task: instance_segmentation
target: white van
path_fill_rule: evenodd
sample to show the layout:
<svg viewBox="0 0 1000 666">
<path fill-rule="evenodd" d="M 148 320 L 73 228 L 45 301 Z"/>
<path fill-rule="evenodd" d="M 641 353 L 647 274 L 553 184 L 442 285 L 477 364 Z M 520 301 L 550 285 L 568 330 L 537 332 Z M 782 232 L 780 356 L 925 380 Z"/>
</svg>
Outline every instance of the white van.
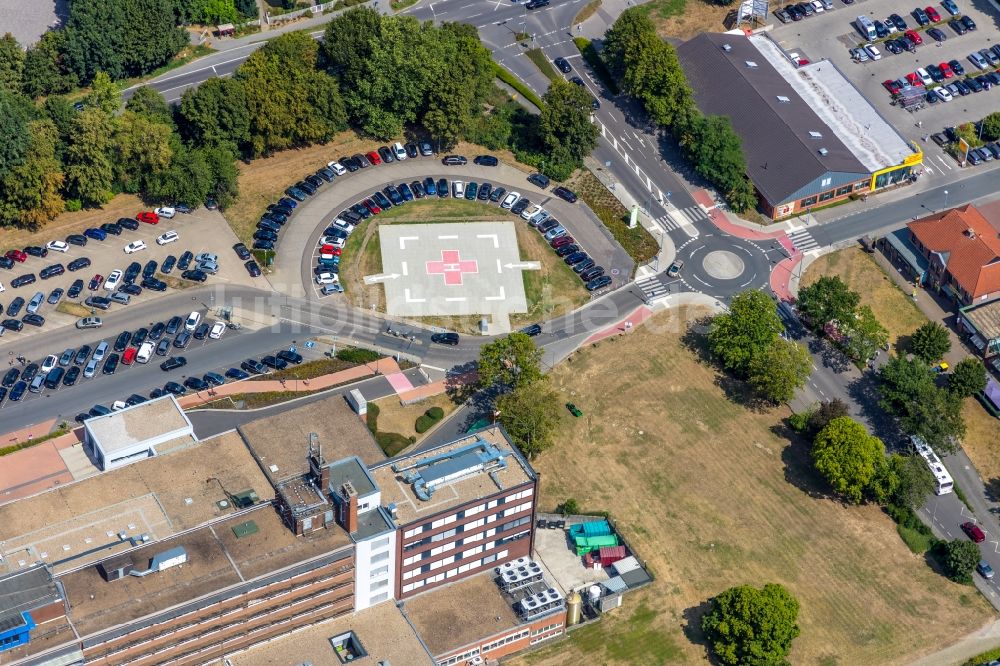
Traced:
<svg viewBox="0 0 1000 666">
<path fill-rule="evenodd" d="M 873 41 L 877 39 L 877 32 L 873 23 L 866 15 L 859 15 L 856 20 L 856 27 L 861 35 L 868 41 Z"/>
<path fill-rule="evenodd" d="M 147 363 L 153 354 L 155 348 L 153 342 L 145 341 L 139 348 L 136 355 L 136 362 L 143 364 Z"/>
</svg>

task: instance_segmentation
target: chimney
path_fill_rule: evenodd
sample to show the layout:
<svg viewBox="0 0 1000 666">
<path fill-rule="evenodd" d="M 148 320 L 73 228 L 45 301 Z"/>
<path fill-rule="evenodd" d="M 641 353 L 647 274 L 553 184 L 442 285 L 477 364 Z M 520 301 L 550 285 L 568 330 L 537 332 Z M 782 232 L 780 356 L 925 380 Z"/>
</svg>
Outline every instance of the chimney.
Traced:
<svg viewBox="0 0 1000 666">
<path fill-rule="evenodd" d="M 326 464 L 322 453 L 321 446 L 318 441 L 318 435 L 315 433 L 309 433 L 309 449 L 308 458 L 310 471 L 321 492 L 325 495 L 329 486 L 330 474 L 329 468 Z"/>
<path fill-rule="evenodd" d="M 340 493 L 342 500 L 341 507 L 340 525 L 349 533 L 353 533 L 357 531 L 358 527 L 358 495 L 351 482 L 347 480 L 340 489 Z"/>
</svg>

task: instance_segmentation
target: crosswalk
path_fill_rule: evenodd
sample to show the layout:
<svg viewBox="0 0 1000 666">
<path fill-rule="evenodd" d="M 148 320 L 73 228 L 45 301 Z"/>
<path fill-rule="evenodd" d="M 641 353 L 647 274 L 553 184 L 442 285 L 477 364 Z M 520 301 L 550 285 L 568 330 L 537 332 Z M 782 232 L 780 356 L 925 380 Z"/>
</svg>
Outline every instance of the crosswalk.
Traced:
<svg viewBox="0 0 1000 666">
<path fill-rule="evenodd" d="M 700 206 L 694 205 L 663 215 L 654 220 L 661 227 L 668 231 L 678 229 L 704 219 L 708 219 L 708 216 Z"/>
<path fill-rule="evenodd" d="M 669 288 L 663 283 L 661 275 L 657 274 L 636 281 L 635 284 L 641 291 L 645 300 L 648 301 L 665 295 L 669 293 Z"/>
<path fill-rule="evenodd" d="M 797 249 L 802 252 L 806 252 L 812 249 L 819 247 L 819 243 L 814 239 L 808 229 L 799 229 L 788 234 L 790 240 Z"/>
</svg>

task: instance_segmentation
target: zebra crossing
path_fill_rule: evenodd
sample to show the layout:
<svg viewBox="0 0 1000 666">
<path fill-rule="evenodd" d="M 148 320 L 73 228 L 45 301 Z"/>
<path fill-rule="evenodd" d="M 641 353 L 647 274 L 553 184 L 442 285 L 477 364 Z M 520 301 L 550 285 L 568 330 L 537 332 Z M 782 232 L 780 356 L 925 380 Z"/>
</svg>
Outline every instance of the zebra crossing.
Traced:
<svg viewBox="0 0 1000 666">
<path fill-rule="evenodd" d="M 697 205 L 693 205 L 682 209 L 678 208 L 675 212 L 666 214 L 655 219 L 656 224 L 668 231 L 679 229 L 704 219 L 708 219 L 708 216 L 701 207 Z"/>
<path fill-rule="evenodd" d="M 667 295 L 671 292 L 671 288 L 664 283 L 665 275 L 657 274 L 636 281 L 635 284 L 642 292 L 644 300 L 648 302 Z"/>
<path fill-rule="evenodd" d="M 806 252 L 812 249 L 819 247 L 819 243 L 814 239 L 808 229 L 799 229 L 788 234 L 789 238 L 795 247 L 802 252 Z"/>
</svg>

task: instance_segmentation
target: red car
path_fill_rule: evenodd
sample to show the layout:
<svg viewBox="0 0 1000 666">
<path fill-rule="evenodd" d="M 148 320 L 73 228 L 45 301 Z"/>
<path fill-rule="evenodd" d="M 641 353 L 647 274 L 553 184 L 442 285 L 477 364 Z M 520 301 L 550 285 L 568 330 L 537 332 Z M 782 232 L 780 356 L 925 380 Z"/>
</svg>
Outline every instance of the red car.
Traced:
<svg viewBox="0 0 1000 666">
<path fill-rule="evenodd" d="M 973 542 L 978 543 L 985 541 L 985 534 L 979 526 L 972 522 L 966 522 L 961 524 L 961 528 Z"/>
<path fill-rule="evenodd" d="M 906 78 L 910 85 L 914 87 L 923 86 L 923 83 L 919 76 L 915 73 L 912 72 L 908 74 L 907 73 Z"/>
<path fill-rule="evenodd" d="M 372 151 L 368 153 L 367 152 L 366 156 L 368 160 L 373 166 L 381 164 L 381 159 L 379 155 L 376 151 Z"/>
<path fill-rule="evenodd" d="M 897 81 L 891 79 L 883 81 L 883 86 L 892 94 L 898 93 L 901 89 L 901 87 Z"/>
<path fill-rule="evenodd" d="M 321 247 L 320 254 L 327 254 L 335 256 L 339 256 L 342 254 L 342 250 L 340 248 L 336 248 L 332 245 L 326 244 Z"/>
<path fill-rule="evenodd" d="M 945 79 L 949 79 L 953 77 L 954 73 L 952 69 L 948 63 L 943 62 L 938 65 Z"/>
<path fill-rule="evenodd" d="M 931 21 L 935 23 L 942 21 L 940 15 L 933 7 L 929 6 L 925 8 L 925 11 Z"/>
<path fill-rule="evenodd" d="M 381 212 L 380 206 L 379 208 L 372 199 L 368 198 L 363 201 L 363 204 L 371 213 L 376 215 Z"/>
<path fill-rule="evenodd" d="M 914 45 L 921 45 L 923 42 L 922 38 L 919 33 L 913 30 L 909 30 L 904 33 L 906 38 Z"/>
<path fill-rule="evenodd" d="M 88 289 L 92 291 L 96 290 L 102 285 L 104 281 L 104 277 L 100 274 L 95 274 L 91 280 L 88 285 Z"/>
<path fill-rule="evenodd" d="M 137 353 L 137 348 L 130 346 L 124 352 L 121 358 L 121 363 L 125 365 L 131 365 L 134 363 Z"/>
<path fill-rule="evenodd" d="M 5 256 L 15 261 L 20 262 L 24 262 L 27 258 L 27 254 L 21 250 L 14 249 L 7 251 Z"/>
<path fill-rule="evenodd" d="M 550 246 L 554 249 L 558 249 L 566 245 L 573 244 L 575 241 L 573 237 L 566 235 L 567 236 L 562 236 L 555 239 L 550 242 Z"/>
<path fill-rule="evenodd" d="M 144 211 L 136 214 L 136 219 L 141 222 L 154 225 L 158 224 L 160 218 L 156 213 L 148 211 Z"/>
</svg>

